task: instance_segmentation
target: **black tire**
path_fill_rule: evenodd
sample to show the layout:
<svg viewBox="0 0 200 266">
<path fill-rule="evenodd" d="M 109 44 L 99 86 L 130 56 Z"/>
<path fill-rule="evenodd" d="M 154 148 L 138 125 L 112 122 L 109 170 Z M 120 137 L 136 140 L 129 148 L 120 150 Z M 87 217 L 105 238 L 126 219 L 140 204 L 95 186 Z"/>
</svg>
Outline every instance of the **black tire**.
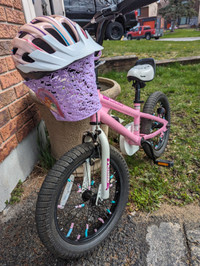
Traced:
<svg viewBox="0 0 200 266">
<path fill-rule="evenodd" d="M 168 100 L 166 96 L 166 95 L 161 92 L 157 91 L 150 95 L 145 104 L 143 110 L 144 113 L 159 115 L 157 114 L 161 112 L 164 114 L 158 114 L 163 118 L 164 118 L 169 122 L 168 125 L 170 125 L 170 108 Z M 153 153 L 155 158 L 157 158 L 161 156 L 166 148 L 169 137 L 170 130 L 168 127 L 168 129 L 161 138 L 158 136 L 152 139 L 151 141 Z M 156 122 L 148 119 L 142 118 L 141 121 L 141 133 L 144 134 L 149 134 L 153 131 L 159 128 L 160 125 Z M 148 157 L 152 158 L 153 157 L 150 150 L 149 146 L 146 144 L 144 144 L 143 148 Z M 159 108 L 165 108 L 163 109 L 157 109 Z"/>
<path fill-rule="evenodd" d="M 124 33 L 123 25 L 116 21 L 114 22 L 109 23 L 109 24 L 106 30 L 106 37 L 110 40 L 120 40 L 122 37 Z"/>
<path fill-rule="evenodd" d="M 95 168 L 95 164 L 90 166 L 93 170 L 91 188 L 84 191 L 80 190 L 81 176 L 80 166 L 86 162 L 86 159 L 94 158 L 95 148 L 93 144 L 85 143 L 74 148 L 63 156 L 53 167 L 49 172 L 39 192 L 36 209 L 36 221 L 38 233 L 41 240 L 48 250 L 56 256 L 64 259 L 69 258 L 78 258 L 91 252 L 104 242 L 104 241 L 114 228 L 121 216 L 126 205 L 128 197 L 129 181 L 129 173 L 127 165 L 123 157 L 115 148 L 111 147 L 110 166 L 111 179 L 110 196 L 108 200 L 100 201 L 97 207 L 95 203 L 101 171 Z M 65 188 L 65 195 L 67 202 L 61 209 L 61 195 Z M 69 233 L 71 224 L 74 223 L 74 227 L 71 233 Z M 95 159 L 99 165 L 101 159 Z M 88 169 L 86 163 L 85 174 Z M 86 205 L 81 207 L 81 204 Z"/>
<path fill-rule="evenodd" d="M 158 40 L 159 38 L 160 37 L 155 37 L 155 40 Z"/>
<path fill-rule="evenodd" d="M 132 39 L 131 35 L 128 35 L 127 38 L 128 40 L 132 40 Z"/>
<path fill-rule="evenodd" d="M 149 33 L 148 32 L 145 36 L 146 40 L 151 40 L 151 34 Z"/>
</svg>

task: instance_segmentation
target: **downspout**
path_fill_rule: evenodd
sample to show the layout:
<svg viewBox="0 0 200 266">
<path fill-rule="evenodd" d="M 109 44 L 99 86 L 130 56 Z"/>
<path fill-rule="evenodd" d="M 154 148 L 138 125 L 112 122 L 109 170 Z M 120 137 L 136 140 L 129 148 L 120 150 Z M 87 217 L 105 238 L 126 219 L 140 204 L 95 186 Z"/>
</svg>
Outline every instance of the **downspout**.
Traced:
<svg viewBox="0 0 200 266">
<path fill-rule="evenodd" d="M 53 0 L 49 0 L 50 7 L 51 13 L 53 16 L 55 13 L 54 7 Z"/>
</svg>

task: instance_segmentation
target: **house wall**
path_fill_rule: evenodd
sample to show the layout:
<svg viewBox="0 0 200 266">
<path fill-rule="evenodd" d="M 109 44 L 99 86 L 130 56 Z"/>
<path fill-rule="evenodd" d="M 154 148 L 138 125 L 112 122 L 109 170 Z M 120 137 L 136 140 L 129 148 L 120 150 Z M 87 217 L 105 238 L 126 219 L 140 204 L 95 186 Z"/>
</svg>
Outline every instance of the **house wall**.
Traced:
<svg viewBox="0 0 200 266">
<path fill-rule="evenodd" d="M 29 134 L 31 134 L 40 120 L 40 116 L 36 107 L 28 96 L 28 89 L 23 83 L 23 79 L 16 69 L 11 56 L 12 45 L 11 41 L 15 37 L 19 27 L 25 23 L 25 19 L 21 0 L 0 0 L 0 193 L 1 197 L 0 208 L 0 212 L 5 206 L 3 202 L 9 199 L 12 190 L 20 179 L 24 180 L 25 176 L 21 175 L 20 176 L 15 176 L 15 168 L 14 168 L 11 176 L 7 168 L 9 165 L 16 165 L 16 158 L 13 154 L 13 151 L 17 151 L 21 145 L 29 146 L 24 144 L 25 139 L 30 138 Z M 23 165 L 23 173 L 27 176 L 30 173 L 32 166 L 28 165 Z M 2 191 L 5 185 L 5 181 L 11 185 L 7 184 L 7 193 L 3 193 Z M 36 146 L 36 137 L 35 141 L 31 140 L 32 145 Z M 31 157 L 36 160 L 37 155 Z M 26 148 L 22 150 L 28 152 Z M 16 175 L 20 172 L 16 171 Z M 29 169 L 26 172 L 25 168 Z M 6 159 L 7 164 L 4 163 Z M 11 159 L 10 163 L 7 162 Z"/>
<path fill-rule="evenodd" d="M 158 12 L 158 4 L 157 3 L 153 3 L 149 5 L 149 17 L 152 17 L 157 16 Z"/>
<path fill-rule="evenodd" d="M 147 6 L 142 8 L 141 9 L 141 13 L 139 17 L 139 18 L 142 17 L 149 17 L 149 7 Z"/>
<path fill-rule="evenodd" d="M 158 15 L 158 3 L 153 3 L 149 5 L 141 8 L 141 12 L 139 18 L 153 17 Z"/>
<path fill-rule="evenodd" d="M 27 11 L 24 13 L 26 22 L 28 22 L 32 20 L 32 19 L 36 17 L 34 5 L 32 0 L 22 0 L 23 10 Z"/>
</svg>

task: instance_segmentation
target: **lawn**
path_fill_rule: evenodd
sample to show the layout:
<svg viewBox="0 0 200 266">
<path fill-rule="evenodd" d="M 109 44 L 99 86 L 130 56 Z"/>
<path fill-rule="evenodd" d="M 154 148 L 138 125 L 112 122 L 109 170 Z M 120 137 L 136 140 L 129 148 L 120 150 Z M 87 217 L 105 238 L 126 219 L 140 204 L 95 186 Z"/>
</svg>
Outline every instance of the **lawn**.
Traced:
<svg viewBox="0 0 200 266">
<path fill-rule="evenodd" d="M 200 145 L 200 87 L 199 83 L 200 69 L 200 64 L 192 65 L 185 65 L 176 64 L 165 67 L 158 67 L 155 79 L 151 82 L 142 90 L 141 97 L 144 101 L 153 92 L 157 90 L 164 92 L 168 97 L 171 107 L 172 123 L 169 144 L 163 158 L 173 160 L 175 164 L 171 169 L 155 166 L 152 161 L 148 159 L 142 149 L 131 157 L 125 157 L 129 167 L 131 176 L 130 181 L 131 187 L 130 191 L 129 204 L 130 210 L 138 209 L 147 211 L 151 211 L 159 207 L 162 202 L 166 202 L 180 206 L 188 203 L 200 201 L 200 153 L 199 149 Z M 112 78 L 121 84 L 122 92 L 118 98 L 118 100 L 132 107 L 132 103 L 134 96 L 134 92 L 131 88 L 131 84 L 127 82 L 125 72 L 118 73 L 113 72 L 106 74 L 106 77 Z M 127 123 L 131 121 L 129 118 L 121 116 Z M 118 145 L 111 139 L 111 143 Z"/>
<path fill-rule="evenodd" d="M 148 41 L 144 39 L 139 41 L 137 40 L 125 41 L 112 41 L 106 40 L 103 44 L 104 48 L 103 53 L 103 57 L 109 57 L 125 55 L 135 55 L 139 57 L 139 58 L 152 57 L 157 60 L 183 57 L 194 56 L 200 55 L 200 41 L 186 42 L 160 41 L 152 40 Z"/>
<path fill-rule="evenodd" d="M 161 38 L 174 38 L 189 37 L 200 37 L 200 30 L 192 29 L 177 29 L 173 32 L 170 32 L 169 30 L 165 32 L 163 37 Z"/>
</svg>

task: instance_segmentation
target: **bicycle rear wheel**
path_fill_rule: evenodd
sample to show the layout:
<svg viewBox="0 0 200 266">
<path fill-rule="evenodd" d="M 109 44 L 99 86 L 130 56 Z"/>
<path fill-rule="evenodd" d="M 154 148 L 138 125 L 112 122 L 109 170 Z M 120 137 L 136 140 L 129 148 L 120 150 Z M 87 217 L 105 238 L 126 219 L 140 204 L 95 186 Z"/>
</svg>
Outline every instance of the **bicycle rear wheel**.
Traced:
<svg viewBox="0 0 200 266">
<path fill-rule="evenodd" d="M 93 144 L 85 143 L 74 148 L 57 161 L 53 168 L 49 172 L 43 184 L 39 193 L 36 209 L 36 221 L 38 233 L 41 240 L 48 250 L 49 250 L 58 257 L 63 258 L 77 258 L 85 255 L 95 249 L 98 245 L 102 243 L 113 229 L 121 216 L 126 205 L 128 194 L 129 183 L 128 178 L 129 177 L 128 168 L 124 159 L 120 153 L 115 148 L 111 147 L 110 166 L 110 197 L 106 200 L 99 200 L 96 206 L 98 190 L 101 180 L 101 163 L 100 152 L 97 153 Z"/>
<path fill-rule="evenodd" d="M 158 91 L 151 94 L 144 105 L 143 112 L 146 113 L 156 116 L 158 116 L 168 121 L 168 125 L 170 125 L 170 119 L 171 121 L 170 112 L 170 108 L 168 100 L 166 96 L 166 95 L 161 92 Z M 150 140 L 152 146 L 153 156 L 156 158 L 160 157 L 163 154 L 168 142 L 170 130 L 168 127 L 168 130 L 161 135 L 159 135 L 154 138 Z M 158 129 L 162 126 L 162 124 L 155 121 L 143 118 L 141 120 L 141 133 L 145 134 L 149 134 L 152 133 Z M 148 145 L 144 143 L 143 148 L 148 157 L 152 159 L 152 153 Z"/>
</svg>

